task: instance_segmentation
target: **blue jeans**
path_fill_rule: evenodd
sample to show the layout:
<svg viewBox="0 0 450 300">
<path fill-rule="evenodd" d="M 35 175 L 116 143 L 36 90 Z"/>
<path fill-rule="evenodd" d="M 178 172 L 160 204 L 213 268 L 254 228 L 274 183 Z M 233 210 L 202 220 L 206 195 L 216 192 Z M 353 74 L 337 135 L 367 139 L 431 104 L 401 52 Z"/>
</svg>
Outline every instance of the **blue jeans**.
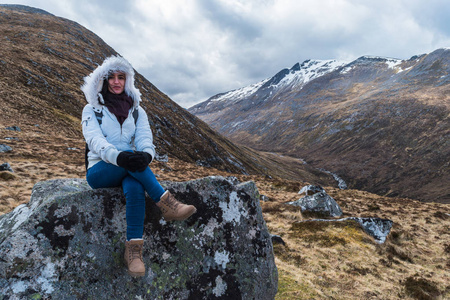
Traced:
<svg viewBox="0 0 450 300">
<path fill-rule="evenodd" d="M 165 191 L 159 183 L 150 168 L 148 167 L 142 172 L 131 172 L 121 167 L 101 161 L 96 164 L 87 170 L 86 178 L 88 183 L 93 189 L 102 188 L 117 187 L 122 186 L 126 201 L 127 240 L 135 238 L 142 238 L 143 234 L 143 228 L 145 216 L 145 191 L 153 201 L 158 202 Z"/>
</svg>

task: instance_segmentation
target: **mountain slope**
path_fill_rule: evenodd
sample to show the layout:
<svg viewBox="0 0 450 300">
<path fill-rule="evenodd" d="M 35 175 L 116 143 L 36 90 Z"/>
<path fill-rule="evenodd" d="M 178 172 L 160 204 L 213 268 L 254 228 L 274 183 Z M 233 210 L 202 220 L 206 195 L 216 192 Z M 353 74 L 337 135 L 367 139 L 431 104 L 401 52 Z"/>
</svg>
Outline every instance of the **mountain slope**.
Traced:
<svg viewBox="0 0 450 300">
<path fill-rule="evenodd" d="M 188 110 L 234 141 L 259 150 L 279 152 L 288 155 L 299 157 L 316 166 L 321 166 L 338 174 L 346 180 L 351 188 L 363 189 L 383 195 L 409 197 L 426 201 L 450 202 L 450 192 L 448 188 L 450 181 L 449 160 L 450 156 L 449 91 L 450 49 L 439 49 L 429 54 L 417 56 L 404 60 L 365 56 L 349 63 L 333 61 L 319 61 L 309 60 L 290 69 L 284 69 L 273 77 L 251 86 L 214 96 Z"/>
<path fill-rule="evenodd" d="M 108 56 L 118 53 L 97 36 L 75 22 L 54 16 L 42 10 L 19 5 L 0 5 L 0 30 L 2 38 L 2 46 L 0 50 L 0 98 L 2 102 L 2 113 L 0 117 L 1 128 L 16 126 L 20 127 L 23 133 L 20 139 L 7 141 L 3 144 L 16 147 L 24 147 L 37 141 L 46 146 L 38 147 L 25 158 L 14 151 L 5 155 L 5 159 L 27 159 L 50 160 L 57 158 L 48 156 L 49 148 L 55 147 L 51 141 L 57 141 L 59 137 L 72 138 L 71 145 L 57 151 L 55 155 L 69 155 L 76 164 L 82 164 L 84 146 L 81 131 L 80 118 L 82 110 L 86 102 L 80 88 L 83 81 L 83 77 L 87 75 Z M 306 180 L 330 183 L 334 180 L 330 176 L 320 172 L 309 166 L 294 166 L 275 160 L 277 156 L 269 154 L 262 155 L 244 147 L 239 147 L 215 132 L 206 124 L 175 103 L 140 74 L 136 72 L 136 84 L 142 94 L 142 105 L 148 114 L 158 155 L 173 157 L 200 165 L 242 174 L 268 174 L 272 175 L 301 177 Z M 68 148 L 77 150 L 67 152 Z"/>
<path fill-rule="evenodd" d="M 299 208 L 285 204 L 300 198 L 298 191 L 307 179 L 314 184 L 321 175 L 308 172 L 299 160 L 249 151 L 249 158 L 256 163 L 264 162 L 261 167 L 278 166 L 278 171 L 286 171 L 286 166 L 291 166 L 289 177 L 304 171 L 299 180 L 283 180 L 262 175 L 243 175 L 241 169 L 234 175 L 242 182 L 253 180 L 257 184 L 259 193 L 266 196 L 261 205 L 266 223 L 271 233 L 280 236 L 286 244 L 274 244 L 274 250 L 279 276 L 279 290 L 275 299 L 386 299 L 428 299 L 432 297 L 446 299 L 450 297 L 449 275 L 450 259 L 448 204 L 422 203 L 407 199 L 381 197 L 366 192 L 325 187 L 328 194 L 336 200 L 346 216 L 389 218 L 394 221 L 393 230 L 386 244 L 380 245 L 352 227 L 344 229 L 331 225 L 324 228 L 311 227 L 297 230 L 295 222 L 305 220 Z M 0 171 L 0 214 L 7 213 L 19 204 L 29 201 L 33 184 L 39 181 L 58 178 L 84 177 L 83 153 L 84 149 L 78 115 L 84 103 L 79 87 L 83 75 L 90 72 L 95 56 L 86 52 L 84 59 L 81 54 L 85 48 L 102 57 L 108 53 L 116 53 L 79 25 L 49 18 L 40 19 L 41 29 L 30 26 L 39 22 L 38 16 L 26 12 L 36 12 L 29 7 L 23 13 L 0 7 L 0 29 L 2 41 L 0 49 L 0 96 L 2 107 L 0 118 L 0 143 L 12 147 L 12 152 L 0 153 L 3 162 L 9 162 L 14 172 Z M 186 150 L 169 147 L 163 140 L 172 141 L 172 136 L 155 135 L 159 154 L 169 154 L 169 161 L 156 160 L 152 164 L 152 169 L 160 181 L 184 181 L 210 176 L 229 176 L 230 173 L 199 165 L 194 157 L 190 163 L 176 158 L 178 151 L 190 153 L 196 150 L 190 143 L 185 145 Z M 162 114 L 166 106 L 182 110 L 143 78 L 140 86 L 147 89 L 144 101 L 151 118 L 165 135 L 176 129 L 165 128 L 152 114 L 165 117 L 182 135 L 187 131 L 174 121 L 171 114 Z M 62 52 L 62 57 L 44 52 L 33 44 L 40 45 L 39 33 L 54 41 L 51 48 L 53 52 L 60 47 L 57 40 L 81 45 L 73 51 Z M 64 30 L 74 33 L 78 27 L 80 37 L 85 37 L 92 45 L 74 36 L 62 40 Z M 22 131 L 4 128 L 18 125 Z M 204 134 L 214 142 L 220 139 Z M 4 48 L 21 55 L 16 57 Z M 59 105 L 60 109 L 53 109 L 53 105 Z M 222 145 L 217 142 L 217 149 L 221 149 Z M 153 104 L 158 98 L 162 103 Z M 245 153 L 246 149 L 238 146 Z M 16 276 L 9 273 L 5 276 Z"/>
</svg>

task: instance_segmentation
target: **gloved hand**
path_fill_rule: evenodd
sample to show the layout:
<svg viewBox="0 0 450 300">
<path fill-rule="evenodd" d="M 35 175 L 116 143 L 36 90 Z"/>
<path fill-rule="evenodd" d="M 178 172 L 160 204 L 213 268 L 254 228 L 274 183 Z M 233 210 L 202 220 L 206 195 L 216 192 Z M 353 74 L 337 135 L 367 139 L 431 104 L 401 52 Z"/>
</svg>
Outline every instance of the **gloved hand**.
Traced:
<svg viewBox="0 0 450 300">
<path fill-rule="evenodd" d="M 152 160 L 152 156 L 149 153 L 141 151 L 135 151 L 135 154 L 141 155 L 140 156 L 139 162 L 140 160 L 140 165 L 137 170 L 139 172 L 140 172 L 144 171 Z"/>
<path fill-rule="evenodd" d="M 117 165 L 129 171 L 134 172 L 138 171 L 138 169 L 142 169 L 143 161 L 142 155 L 131 152 L 127 152 L 123 151 L 121 152 L 120 152 L 117 158 Z"/>
<path fill-rule="evenodd" d="M 136 151 L 133 153 L 141 155 L 143 157 L 143 161 L 144 161 L 146 165 L 150 164 L 151 160 L 152 162 L 152 157 L 149 153 L 141 151 Z"/>
</svg>

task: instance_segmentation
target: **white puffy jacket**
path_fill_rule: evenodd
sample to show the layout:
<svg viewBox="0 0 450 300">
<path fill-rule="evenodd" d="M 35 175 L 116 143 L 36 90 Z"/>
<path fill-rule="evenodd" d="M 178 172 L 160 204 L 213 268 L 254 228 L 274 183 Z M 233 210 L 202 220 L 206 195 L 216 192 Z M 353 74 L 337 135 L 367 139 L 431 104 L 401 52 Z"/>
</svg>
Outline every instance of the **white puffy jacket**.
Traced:
<svg viewBox="0 0 450 300">
<path fill-rule="evenodd" d="M 140 98 L 140 92 L 134 87 L 134 71 L 131 65 L 123 58 L 119 56 L 111 56 L 104 61 L 102 65 L 97 68 L 88 76 L 84 78 L 84 84 L 81 88 L 85 95 L 88 104 L 84 107 L 82 115 L 82 124 L 83 134 L 89 149 L 88 156 L 88 169 L 102 160 L 112 164 L 117 165 L 117 157 L 121 151 L 130 150 L 145 151 L 155 158 L 155 147 L 153 144 L 153 138 L 146 112 L 139 106 Z M 120 71 L 126 73 L 125 91 L 133 100 L 133 105 L 129 111 L 128 117 L 121 126 L 114 114 L 110 112 L 106 106 L 102 105 L 104 102 L 100 92 L 103 85 L 103 81 L 107 78 L 109 71 Z M 99 123 L 94 112 L 102 112 L 103 115 L 101 125 Z M 134 110 L 138 110 L 138 117 L 136 121 L 132 115 Z"/>
</svg>

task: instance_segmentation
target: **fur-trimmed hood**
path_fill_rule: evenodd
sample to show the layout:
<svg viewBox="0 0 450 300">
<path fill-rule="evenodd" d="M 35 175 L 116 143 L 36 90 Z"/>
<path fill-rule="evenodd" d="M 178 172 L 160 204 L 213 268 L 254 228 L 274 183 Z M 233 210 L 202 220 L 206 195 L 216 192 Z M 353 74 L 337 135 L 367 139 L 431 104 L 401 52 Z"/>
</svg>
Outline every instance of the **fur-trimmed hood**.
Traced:
<svg viewBox="0 0 450 300">
<path fill-rule="evenodd" d="M 124 72 L 126 76 L 125 89 L 126 94 L 132 98 L 134 103 L 134 107 L 138 107 L 140 100 L 140 92 L 134 85 L 134 69 L 128 61 L 122 57 L 118 56 L 110 56 L 104 60 L 103 64 L 98 67 L 89 75 L 84 78 L 84 83 L 81 88 L 85 95 L 87 102 L 99 110 L 104 102 L 100 92 L 102 88 L 104 80 L 107 79 L 109 72 L 116 72 L 117 71 Z"/>
</svg>

